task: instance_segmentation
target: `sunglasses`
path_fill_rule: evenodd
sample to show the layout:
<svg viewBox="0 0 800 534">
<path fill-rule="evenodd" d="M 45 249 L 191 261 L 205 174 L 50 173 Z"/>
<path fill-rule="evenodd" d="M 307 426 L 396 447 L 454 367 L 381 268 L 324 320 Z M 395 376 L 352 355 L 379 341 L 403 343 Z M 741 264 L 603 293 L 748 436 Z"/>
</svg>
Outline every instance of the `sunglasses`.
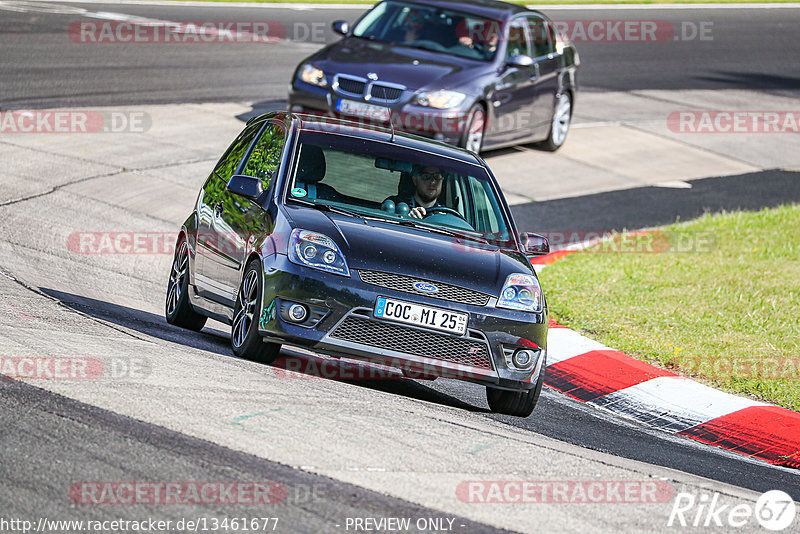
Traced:
<svg viewBox="0 0 800 534">
<path fill-rule="evenodd" d="M 419 178 L 426 181 L 436 181 L 438 182 L 443 180 L 443 176 L 439 173 L 425 173 L 419 175 Z"/>
</svg>

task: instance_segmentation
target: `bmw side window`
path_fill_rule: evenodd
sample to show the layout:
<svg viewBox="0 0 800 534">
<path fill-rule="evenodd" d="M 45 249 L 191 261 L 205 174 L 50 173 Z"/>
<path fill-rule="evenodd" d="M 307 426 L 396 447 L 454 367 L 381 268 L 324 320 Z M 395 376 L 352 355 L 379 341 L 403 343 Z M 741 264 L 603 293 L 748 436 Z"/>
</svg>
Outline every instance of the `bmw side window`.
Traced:
<svg viewBox="0 0 800 534">
<path fill-rule="evenodd" d="M 274 123 L 268 123 L 259 139 L 251 152 L 243 172 L 246 175 L 256 177 L 261 179 L 265 190 L 268 188 L 280 164 L 282 151 L 285 143 L 285 137 L 286 133 L 283 127 Z"/>
<path fill-rule="evenodd" d="M 262 126 L 264 122 L 259 122 L 246 127 L 245 129 L 229 147 L 214 169 L 214 173 L 222 180 L 226 183 L 235 172 Z"/>
<path fill-rule="evenodd" d="M 552 28 L 547 25 L 543 19 L 537 17 L 528 19 L 528 26 L 533 44 L 533 52 L 532 57 L 536 58 L 546 56 L 553 51 L 553 44 L 550 36 Z"/>
<path fill-rule="evenodd" d="M 506 58 L 509 59 L 516 55 L 527 55 L 532 57 L 531 52 L 525 30 L 525 24 L 521 21 L 516 21 L 510 22 L 507 32 L 507 41 Z"/>
</svg>

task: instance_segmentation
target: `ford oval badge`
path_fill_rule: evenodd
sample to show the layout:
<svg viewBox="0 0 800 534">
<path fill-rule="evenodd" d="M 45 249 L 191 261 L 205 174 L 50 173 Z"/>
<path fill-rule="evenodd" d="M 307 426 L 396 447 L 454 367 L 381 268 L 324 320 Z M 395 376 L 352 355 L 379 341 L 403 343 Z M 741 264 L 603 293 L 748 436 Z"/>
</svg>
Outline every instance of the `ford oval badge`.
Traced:
<svg viewBox="0 0 800 534">
<path fill-rule="evenodd" d="M 438 289 L 435 285 L 425 282 L 417 282 L 412 285 L 416 290 L 428 293 L 434 293 L 438 291 Z"/>
</svg>

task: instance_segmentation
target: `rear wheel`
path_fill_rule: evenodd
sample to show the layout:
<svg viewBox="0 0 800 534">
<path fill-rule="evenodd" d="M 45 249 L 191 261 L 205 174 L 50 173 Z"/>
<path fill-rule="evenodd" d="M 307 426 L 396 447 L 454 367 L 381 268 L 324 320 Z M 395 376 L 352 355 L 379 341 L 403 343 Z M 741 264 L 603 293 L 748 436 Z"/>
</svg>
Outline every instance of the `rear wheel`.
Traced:
<svg viewBox="0 0 800 534">
<path fill-rule="evenodd" d="M 510 391 L 497 389 L 487 386 L 487 400 L 490 408 L 493 412 L 520 417 L 528 417 L 533 411 L 538 401 L 544 381 L 545 369 L 543 366 L 538 380 L 534 388 L 526 391 Z"/>
<path fill-rule="evenodd" d="M 572 109 L 572 101 L 569 93 L 562 93 L 557 96 L 556 103 L 551 121 L 550 131 L 547 139 L 538 145 L 543 149 L 549 151 L 555 151 L 559 149 L 565 141 L 570 125 Z"/>
<path fill-rule="evenodd" d="M 234 309 L 234 316 L 231 334 L 231 343 L 234 354 L 247 359 L 264 363 L 272 363 L 278 356 L 280 352 L 280 344 L 268 343 L 264 342 L 258 331 L 258 321 L 261 308 L 262 292 L 262 274 L 261 263 L 258 259 L 254 259 L 248 264 L 239 289 Z"/>
<path fill-rule="evenodd" d="M 483 107 L 479 104 L 475 104 L 470 110 L 467 116 L 467 126 L 462 137 L 461 146 L 477 154 L 481 152 L 485 129 L 485 122 L 486 116 Z"/>
<path fill-rule="evenodd" d="M 195 331 L 201 330 L 205 324 L 207 318 L 194 310 L 189 302 L 188 289 L 189 274 L 188 269 L 189 264 L 188 247 L 185 236 L 181 236 L 177 244 L 169 279 L 165 307 L 165 316 L 168 323 Z"/>
</svg>

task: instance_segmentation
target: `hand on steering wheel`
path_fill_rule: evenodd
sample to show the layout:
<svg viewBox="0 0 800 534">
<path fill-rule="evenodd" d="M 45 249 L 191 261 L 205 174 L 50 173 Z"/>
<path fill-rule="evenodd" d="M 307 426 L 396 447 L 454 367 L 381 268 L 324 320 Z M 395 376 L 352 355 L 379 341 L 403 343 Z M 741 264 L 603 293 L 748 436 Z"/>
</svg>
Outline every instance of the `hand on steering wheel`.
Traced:
<svg viewBox="0 0 800 534">
<path fill-rule="evenodd" d="M 434 206 L 428 209 L 426 214 L 423 210 L 423 217 L 427 217 L 436 213 L 444 213 L 454 215 L 463 220 L 467 222 L 465 217 L 460 213 L 454 209 L 444 206 Z M 415 209 L 420 209 L 424 210 L 424 208 L 415 208 Z"/>
<path fill-rule="evenodd" d="M 422 207 L 421 205 L 410 210 L 408 214 L 410 217 L 415 218 L 421 219 L 427 216 L 427 213 L 426 208 Z"/>
</svg>

